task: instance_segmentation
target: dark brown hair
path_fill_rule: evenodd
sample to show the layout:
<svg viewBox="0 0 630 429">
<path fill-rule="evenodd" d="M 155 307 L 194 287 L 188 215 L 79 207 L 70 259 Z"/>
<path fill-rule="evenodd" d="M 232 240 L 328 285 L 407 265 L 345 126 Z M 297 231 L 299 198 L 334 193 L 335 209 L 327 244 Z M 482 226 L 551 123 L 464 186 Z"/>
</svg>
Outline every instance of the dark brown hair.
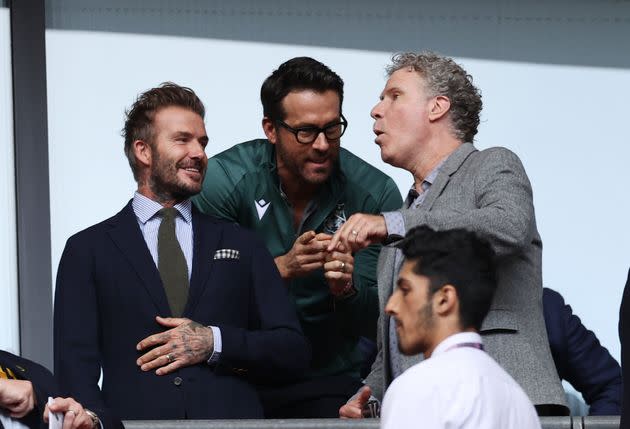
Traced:
<svg viewBox="0 0 630 429">
<path fill-rule="evenodd" d="M 164 82 L 158 87 L 150 89 L 139 95 L 131 108 L 125 111 L 126 119 L 122 134 L 124 138 L 124 151 L 136 180 L 137 180 L 137 166 L 132 144 L 135 140 L 142 140 L 151 144 L 154 137 L 153 132 L 153 120 L 158 110 L 171 106 L 177 106 L 189 109 L 204 118 L 205 114 L 205 108 L 203 104 L 192 89 L 180 86 L 171 82 Z"/>
</svg>

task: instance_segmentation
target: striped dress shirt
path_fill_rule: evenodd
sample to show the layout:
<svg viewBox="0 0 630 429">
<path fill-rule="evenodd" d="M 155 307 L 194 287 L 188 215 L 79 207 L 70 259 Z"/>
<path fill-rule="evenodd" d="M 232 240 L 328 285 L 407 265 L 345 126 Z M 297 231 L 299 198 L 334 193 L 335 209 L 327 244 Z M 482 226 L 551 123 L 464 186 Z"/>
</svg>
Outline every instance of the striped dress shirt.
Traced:
<svg viewBox="0 0 630 429">
<path fill-rule="evenodd" d="M 158 266 L 158 232 L 162 219 L 158 213 L 163 207 L 161 204 L 135 191 L 132 203 L 132 207 L 136 216 L 139 226 L 156 267 Z M 178 215 L 175 219 L 176 235 L 177 238 L 187 263 L 189 282 L 192 274 L 193 246 L 192 207 L 192 200 L 188 199 L 175 205 Z M 213 332 L 214 340 L 214 349 L 208 361 L 210 364 L 215 363 L 219 359 L 222 348 L 221 333 L 219 328 L 214 326 L 210 326 Z"/>
</svg>

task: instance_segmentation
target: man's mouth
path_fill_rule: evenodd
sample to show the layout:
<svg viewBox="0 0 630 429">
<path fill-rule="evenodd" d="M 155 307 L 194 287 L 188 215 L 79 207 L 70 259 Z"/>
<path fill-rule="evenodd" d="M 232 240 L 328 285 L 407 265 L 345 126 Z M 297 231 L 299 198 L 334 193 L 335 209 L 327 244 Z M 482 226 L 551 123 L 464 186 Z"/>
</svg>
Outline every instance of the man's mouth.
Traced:
<svg viewBox="0 0 630 429">
<path fill-rule="evenodd" d="M 191 165 L 180 165 L 178 168 L 185 171 L 189 177 L 198 178 L 202 175 L 203 171 L 203 169 L 201 165 L 197 164 L 193 164 Z"/>
<path fill-rule="evenodd" d="M 382 130 L 374 128 L 373 131 L 376 136 L 375 140 L 374 140 L 376 144 L 379 144 L 379 138 L 384 132 Z"/>
<path fill-rule="evenodd" d="M 324 164 L 328 162 L 329 158 L 324 158 L 322 159 L 309 159 L 309 162 L 316 164 L 320 164 L 318 165 Z"/>
</svg>

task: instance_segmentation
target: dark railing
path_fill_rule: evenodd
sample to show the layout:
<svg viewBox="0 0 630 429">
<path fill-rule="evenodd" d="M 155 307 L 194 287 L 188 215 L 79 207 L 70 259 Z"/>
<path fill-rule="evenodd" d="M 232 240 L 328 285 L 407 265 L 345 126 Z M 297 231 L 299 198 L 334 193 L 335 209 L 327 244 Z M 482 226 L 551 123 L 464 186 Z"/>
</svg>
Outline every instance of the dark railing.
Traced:
<svg viewBox="0 0 630 429">
<path fill-rule="evenodd" d="M 339 429 L 379 429 L 379 419 L 346 420 L 338 419 L 281 419 L 279 420 L 184 420 L 162 421 L 124 421 L 125 429 Z M 601 416 L 583 417 L 575 416 L 573 417 L 541 417 L 541 424 L 543 429 L 619 429 L 619 416 Z"/>
</svg>

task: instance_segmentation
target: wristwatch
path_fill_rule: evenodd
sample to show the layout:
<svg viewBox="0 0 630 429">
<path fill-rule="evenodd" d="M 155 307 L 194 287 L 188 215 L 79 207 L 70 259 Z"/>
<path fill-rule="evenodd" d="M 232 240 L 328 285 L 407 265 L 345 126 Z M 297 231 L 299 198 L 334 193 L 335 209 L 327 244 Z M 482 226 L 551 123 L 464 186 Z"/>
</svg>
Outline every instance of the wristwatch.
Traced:
<svg viewBox="0 0 630 429">
<path fill-rule="evenodd" d="M 91 418 L 92 422 L 92 428 L 95 429 L 100 427 L 100 420 L 97 415 L 97 414 L 90 410 L 84 408 L 85 413 Z"/>
</svg>

